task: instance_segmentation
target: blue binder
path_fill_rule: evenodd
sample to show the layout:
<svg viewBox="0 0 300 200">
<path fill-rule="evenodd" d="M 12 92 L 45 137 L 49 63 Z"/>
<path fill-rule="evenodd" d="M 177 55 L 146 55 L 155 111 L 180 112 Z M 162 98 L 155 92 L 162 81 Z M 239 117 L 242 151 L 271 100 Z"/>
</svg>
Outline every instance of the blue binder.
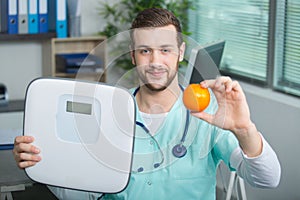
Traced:
<svg viewBox="0 0 300 200">
<path fill-rule="evenodd" d="M 48 7 L 48 0 L 38 0 L 38 25 L 39 33 L 47 33 L 48 31 L 48 13 L 49 15 L 48 10 L 49 12 Z"/>
<path fill-rule="evenodd" d="M 36 0 L 28 0 L 28 31 L 30 34 L 34 34 L 39 32 L 38 25 L 38 1 Z"/>
<path fill-rule="evenodd" d="M 57 32 L 56 33 L 58 38 L 63 38 L 67 37 L 67 7 L 66 0 L 53 0 L 49 1 L 49 30 Z"/>
<path fill-rule="evenodd" d="M 8 33 L 11 34 L 17 34 L 18 32 L 18 7 L 17 0 L 8 0 L 8 23 L 7 21 L 8 29 Z"/>
</svg>

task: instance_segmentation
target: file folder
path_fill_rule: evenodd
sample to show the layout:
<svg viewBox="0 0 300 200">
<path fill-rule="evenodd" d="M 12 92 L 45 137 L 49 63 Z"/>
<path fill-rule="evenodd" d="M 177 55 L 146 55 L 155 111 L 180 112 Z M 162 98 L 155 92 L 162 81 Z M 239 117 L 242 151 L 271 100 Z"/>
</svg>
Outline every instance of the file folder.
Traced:
<svg viewBox="0 0 300 200">
<path fill-rule="evenodd" d="M 18 7 L 17 0 L 8 0 L 8 31 L 9 34 L 17 34 L 18 32 Z"/>
<path fill-rule="evenodd" d="M 7 9 L 7 2 L 9 1 L 5 0 L 1 0 L 0 3 L 0 32 L 2 33 L 6 33 L 7 31 L 7 14 L 8 16 Z"/>
<path fill-rule="evenodd" d="M 67 17 L 68 25 L 68 35 L 71 37 L 80 37 L 81 35 L 81 0 L 67 0 L 67 11 L 68 19 Z"/>
<path fill-rule="evenodd" d="M 67 37 L 67 7 L 66 0 L 57 0 L 57 18 L 56 31 L 59 38 L 63 38 Z"/>
<path fill-rule="evenodd" d="M 49 3 L 49 29 L 56 32 L 58 38 L 63 38 L 67 37 L 67 7 L 66 0 L 50 0 Z"/>
<path fill-rule="evenodd" d="M 21 34 L 27 34 L 28 32 L 28 4 L 27 0 L 18 0 L 18 33 Z"/>
<path fill-rule="evenodd" d="M 39 33 L 47 33 L 48 31 L 48 0 L 38 0 L 38 23 Z"/>
<path fill-rule="evenodd" d="M 36 0 L 28 0 L 28 33 L 33 34 L 37 33 L 39 32 L 38 27 L 38 1 Z"/>
</svg>

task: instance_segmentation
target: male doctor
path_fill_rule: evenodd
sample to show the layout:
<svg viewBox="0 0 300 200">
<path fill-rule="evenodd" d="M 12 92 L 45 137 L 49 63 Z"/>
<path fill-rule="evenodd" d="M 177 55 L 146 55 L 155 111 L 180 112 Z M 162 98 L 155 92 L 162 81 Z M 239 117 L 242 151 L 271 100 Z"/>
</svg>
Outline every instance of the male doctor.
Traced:
<svg viewBox="0 0 300 200">
<path fill-rule="evenodd" d="M 218 103 L 218 108 L 215 113 L 211 113 L 212 107 L 207 108 L 204 112 L 187 112 L 182 101 L 182 93 L 183 89 L 178 80 L 178 66 L 184 55 L 185 47 L 181 34 L 181 28 L 178 19 L 168 10 L 157 8 L 150 8 L 139 13 L 132 23 L 131 31 L 131 54 L 132 62 L 136 67 L 140 82 L 140 86 L 132 90 L 137 106 L 137 122 L 133 164 L 129 183 L 123 191 L 115 194 L 106 194 L 92 193 L 53 187 L 48 188 L 60 199 L 183 199 L 195 199 L 212 200 L 216 199 L 216 173 L 218 165 L 222 160 L 231 170 L 235 170 L 246 182 L 255 187 L 268 188 L 274 188 L 279 184 L 281 172 L 280 164 L 275 153 L 251 120 L 248 105 L 242 89 L 238 82 L 222 76 L 212 80 L 206 80 L 200 83 L 202 87 L 210 89 L 214 94 Z M 28 136 L 20 136 L 15 138 L 15 144 L 13 152 L 17 163 L 20 168 L 26 168 L 39 163 L 42 159 L 38 154 L 44 149 L 39 149 L 31 144 L 35 139 Z M 180 142 L 185 129 L 187 129 L 186 137 L 182 143 L 187 149 L 186 154 L 177 156 L 173 151 L 173 147 Z M 180 153 L 182 149 L 177 149 Z"/>
</svg>

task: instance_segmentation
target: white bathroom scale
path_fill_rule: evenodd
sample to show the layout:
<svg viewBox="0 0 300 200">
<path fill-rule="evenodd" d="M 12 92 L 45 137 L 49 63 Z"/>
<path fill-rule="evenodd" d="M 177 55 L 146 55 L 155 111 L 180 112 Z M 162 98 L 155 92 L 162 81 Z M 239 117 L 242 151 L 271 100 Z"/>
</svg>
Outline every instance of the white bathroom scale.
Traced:
<svg viewBox="0 0 300 200">
<path fill-rule="evenodd" d="M 34 80 L 30 83 L 27 89 L 25 102 L 24 125 L 24 134 L 35 137 L 33 144 L 41 150 L 40 155 L 43 159 L 35 165 L 25 169 L 28 176 L 35 181 L 46 184 L 61 187 L 95 192 L 110 193 L 114 193 L 122 191 L 128 184 L 131 169 L 133 150 L 135 127 L 135 105 L 133 96 L 125 89 L 118 87 L 110 86 L 103 83 L 72 80 L 55 78 L 42 78 Z"/>
</svg>

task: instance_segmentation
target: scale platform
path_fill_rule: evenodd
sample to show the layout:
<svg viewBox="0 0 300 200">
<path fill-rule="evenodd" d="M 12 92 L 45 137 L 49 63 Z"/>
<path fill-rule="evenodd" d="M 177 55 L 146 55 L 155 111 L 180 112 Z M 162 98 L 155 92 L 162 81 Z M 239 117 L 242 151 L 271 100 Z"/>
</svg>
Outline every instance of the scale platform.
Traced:
<svg viewBox="0 0 300 200">
<path fill-rule="evenodd" d="M 46 184 L 61 187 L 95 192 L 110 193 L 114 193 L 122 191 L 128 184 L 131 169 L 135 128 L 135 104 L 133 96 L 125 89 L 96 82 L 88 82 L 73 80 L 54 78 L 39 78 L 30 83 L 27 89 L 25 102 L 24 123 L 24 135 L 29 135 L 35 138 L 33 145 L 37 146 L 41 151 L 40 155 L 43 159 L 34 166 L 24 169 L 28 176 L 35 181 Z"/>
</svg>

